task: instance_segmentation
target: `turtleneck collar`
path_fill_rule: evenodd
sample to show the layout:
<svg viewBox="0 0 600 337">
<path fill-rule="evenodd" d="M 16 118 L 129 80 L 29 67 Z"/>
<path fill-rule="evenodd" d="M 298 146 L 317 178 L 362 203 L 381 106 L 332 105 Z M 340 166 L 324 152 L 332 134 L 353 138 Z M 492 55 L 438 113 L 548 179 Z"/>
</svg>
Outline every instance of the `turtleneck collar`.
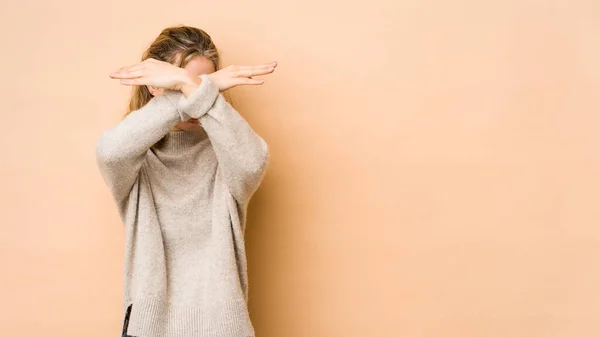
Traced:
<svg viewBox="0 0 600 337">
<path fill-rule="evenodd" d="M 208 136 L 205 130 L 202 128 L 198 130 L 188 131 L 183 130 L 175 131 L 171 131 L 166 134 L 163 138 L 154 145 L 154 147 L 162 151 L 175 152 L 183 152 L 191 147 L 197 143 L 209 137 Z"/>
</svg>

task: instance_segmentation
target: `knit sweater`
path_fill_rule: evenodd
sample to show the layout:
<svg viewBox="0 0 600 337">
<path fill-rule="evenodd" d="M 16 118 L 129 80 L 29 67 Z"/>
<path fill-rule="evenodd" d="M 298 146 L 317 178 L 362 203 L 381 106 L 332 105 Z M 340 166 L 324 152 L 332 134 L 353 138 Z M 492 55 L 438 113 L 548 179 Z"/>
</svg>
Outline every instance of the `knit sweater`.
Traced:
<svg viewBox="0 0 600 337">
<path fill-rule="evenodd" d="M 262 180 L 266 170 L 269 154 L 267 144 L 226 100 L 210 77 L 202 73 L 200 85 L 187 97 L 180 91 L 167 90 L 163 96 L 155 96 L 142 107 L 129 113 L 116 126 L 107 128 L 97 140 L 95 149 L 98 168 L 114 199 L 125 228 L 124 288 L 122 333 L 138 337 L 247 337 L 256 335 L 248 313 L 248 282 L 244 238 L 248 202 Z M 170 131 L 174 124 L 198 117 L 202 128 L 198 131 Z"/>
</svg>

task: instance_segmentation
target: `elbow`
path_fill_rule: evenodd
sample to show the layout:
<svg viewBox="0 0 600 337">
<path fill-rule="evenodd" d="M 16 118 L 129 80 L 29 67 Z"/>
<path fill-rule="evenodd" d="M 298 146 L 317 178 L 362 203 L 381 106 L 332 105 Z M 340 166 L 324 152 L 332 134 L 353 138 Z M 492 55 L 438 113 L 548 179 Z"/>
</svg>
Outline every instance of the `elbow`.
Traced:
<svg viewBox="0 0 600 337">
<path fill-rule="evenodd" d="M 263 139 L 259 137 L 260 143 L 257 148 L 258 150 L 253 152 L 253 154 L 246 163 L 245 168 L 241 177 L 243 182 L 242 184 L 247 186 L 247 194 L 252 194 L 264 178 L 269 162 L 270 155 L 268 145 Z"/>
<path fill-rule="evenodd" d="M 239 177 L 242 180 L 237 182 L 234 186 L 239 186 L 239 188 L 233 188 L 234 196 L 235 199 L 242 203 L 248 202 L 249 200 L 261 184 L 266 174 L 269 157 L 268 151 L 262 153 L 260 157 L 255 158 L 254 164 L 246 169 L 243 175 Z"/>
<path fill-rule="evenodd" d="M 96 159 L 99 164 L 102 163 L 106 163 L 110 161 L 110 157 L 107 155 L 111 152 L 110 149 L 110 144 L 107 140 L 106 131 L 101 134 L 101 136 L 97 140 L 95 144 L 95 153 Z"/>
<path fill-rule="evenodd" d="M 236 201 L 242 204 L 246 204 L 258 188 L 266 174 L 267 167 L 269 163 L 270 154 L 267 143 L 263 139 L 259 137 L 258 145 L 245 153 L 245 155 L 234 161 L 238 165 L 232 166 L 226 166 L 222 167 L 226 172 L 225 176 L 227 180 L 227 184 L 230 192 Z M 234 166 L 236 170 L 234 171 Z"/>
<path fill-rule="evenodd" d="M 105 130 L 96 142 L 95 147 L 95 154 L 97 162 L 105 165 L 109 165 L 112 163 L 117 163 L 123 161 L 127 156 L 122 149 L 119 149 L 118 144 L 114 141 L 110 134 L 110 130 Z"/>
<path fill-rule="evenodd" d="M 249 169 L 249 174 L 256 179 L 258 178 L 260 180 L 264 174 L 268 165 L 270 154 L 268 145 L 262 137 L 258 137 L 259 141 L 258 151 L 256 151 L 255 155 L 252 161 L 252 165 L 249 166 L 250 170 Z"/>
</svg>

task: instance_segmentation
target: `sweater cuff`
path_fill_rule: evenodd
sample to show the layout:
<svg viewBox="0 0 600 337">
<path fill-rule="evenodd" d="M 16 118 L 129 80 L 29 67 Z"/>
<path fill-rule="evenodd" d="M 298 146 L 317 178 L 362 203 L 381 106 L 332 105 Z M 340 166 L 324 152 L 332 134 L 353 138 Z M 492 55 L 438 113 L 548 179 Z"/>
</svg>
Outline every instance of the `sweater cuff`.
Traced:
<svg viewBox="0 0 600 337">
<path fill-rule="evenodd" d="M 180 91 L 166 90 L 164 96 L 153 96 L 150 100 L 145 106 L 149 108 L 161 110 L 176 110 L 179 114 L 182 119 L 182 112 L 179 108 L 176 103 L 180 99 L 179 95 L 183 95 Z"/>
<path fill-rule="evenodd" d="M 219 88 L 211 79 L 207 74 L 198 75 L 202 80 L 199 86 L 186 98 L 181 91 L 165 90 L 165 96 L 173 103 L 180 115 L 180 120 L 185 121 L 191 118 L 199 118 L 210 110 L 214 103 L 220 92 Z"/>
<path fill-rule="evenodd" d="M 171 106 L 177 111 L 179 115 L 179 119 L 182 121 L 189 119 L 189 115 L 188 117 L 182 110 L 179 103 L 181 100 L 185 98 L 185 97 L 181 91 L 175 90 L 166 89 L 164 92 L 164 97 L 169 101 Z M 160 97 L 162 96 L 155 96 L 155 98 Z"/>
</svg>

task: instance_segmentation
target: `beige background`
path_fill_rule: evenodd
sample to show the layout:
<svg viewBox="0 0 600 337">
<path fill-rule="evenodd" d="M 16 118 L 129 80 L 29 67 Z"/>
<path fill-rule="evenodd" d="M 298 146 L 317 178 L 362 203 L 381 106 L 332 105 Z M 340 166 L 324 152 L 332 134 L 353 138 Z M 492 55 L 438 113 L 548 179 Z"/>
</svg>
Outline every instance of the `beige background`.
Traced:
<svg viewBox="0 0 600 337">
<path fill-rule="evenodd" d="M 2 2 L 2 133 L 0 247 L 0 336 L 117 337 L 121 328 L 123 230 L 108 191 L 95 167 L 93 145 L 102 130 L 119 120 L 130 90 L 107 76 L 112 69 L 137 62 L 142 52 L 163 27 L 178 24 L 196 25 L 210 33 L 223 53 L 224 64 L 252 64 L 279 60 L 279 66 L 262 87 L 235 88 L 231 92 L 239 110 L 270 145 L 272 160 L 265 181 L 251 202 L 247 235 L 250 279 L 250 310 L 259 337 L 466 337 L 599 336 L 600 299 L 599 158 L 600 2 L 591 0 L 527 1 L 341 1 L 105 1 L 11 2 Z"/>
</svg>

